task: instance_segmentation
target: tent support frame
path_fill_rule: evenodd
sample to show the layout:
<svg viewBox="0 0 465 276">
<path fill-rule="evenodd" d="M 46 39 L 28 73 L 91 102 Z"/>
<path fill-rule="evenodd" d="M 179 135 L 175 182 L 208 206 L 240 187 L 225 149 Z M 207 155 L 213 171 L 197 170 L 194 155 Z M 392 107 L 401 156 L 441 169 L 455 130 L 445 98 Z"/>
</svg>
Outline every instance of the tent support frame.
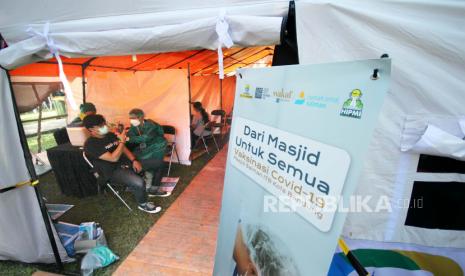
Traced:
<svg viewBox="0 0 465 276">
<path fill-rule="evenodd" d="M 220 94 L 220 109 L 223 110 L 223 88 L 222 90 L 223 86 L 223 79 L 219 79 L 220 83 L 220 92 L 219 90 Z"/>
<path fill-rule="evenodd" d="M 7 78 L 9 83 L 11 96 L 12 98 L 14 113 L 18 130 L 20 140 L 25 160 L 26 166 L 31 177 L 31 182 L 34 182 L 38 180 L 32 159 L 31 153 L 30 153 L 24 129 L 21 123 L 19 111 L 16 103 L 16 99 L 14 93 L 10 74 L 8 70 L 6 70 Z M 34 189 L 39 205 L 44 223 L 52 249 L 55 259 L 57 268 L 59 272 L 64 272 L 63 264 L 60 256 L 55 238 L 53 233 L 52 228 L 44 200 L 43 199 L 40 191 L 36 184 L 34 185 Z"/>
<path fill-rule="evenodd" d="M 91 65 L 89 64 L 96 59 L 98 58 L 96 57 L 92 57 L 94 58 L 91 58 L 84 63 L 83 63 L 81 67 L 82 69 L 82 102 L 85 103 L 86 103 L 86 87 L 87 83 L 85 73 L 87 67 Z"/>
<path fill-rule="evenodd" d="M 188 86 L 189 100 L 188 105 L 189 103 L 189 125 L 193 124 L 192 123 L 192 118 L 191 101 L 192 101 L 191 94 L 191 78 L 190 63 L 188 63 Z"/>
</svg>

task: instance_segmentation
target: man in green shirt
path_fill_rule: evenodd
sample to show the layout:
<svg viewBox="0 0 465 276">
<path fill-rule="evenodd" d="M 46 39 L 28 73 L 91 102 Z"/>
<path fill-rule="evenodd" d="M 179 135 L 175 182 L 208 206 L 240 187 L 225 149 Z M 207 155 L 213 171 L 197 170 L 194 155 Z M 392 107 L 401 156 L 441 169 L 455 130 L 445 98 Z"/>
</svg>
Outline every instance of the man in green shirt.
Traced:
<svg viewBox="0 0 465 276">
<path fill-rule="evenodd" d="M 156 167 L 158 169 L 146 170 L 147 188 L 151 186 L 160 186 L 160 182 L 162 177 L 164 163 L 163 160 L 166 150 L 167 144 L 162 127 L 154 121 L 145 119 L 145 113 L 140 109 L 132 109 L 129 113 L 129 115 L 131 126 L 127 134 L 129 139 L 128 142 L 134 149 L 133 151 L 137 158 L 142 164 L 143 168 L 152 168 Z"/>
<path fill-rule="evenodd" d="M 94 115 L 97 113 L 96 108 L 94 104 L 89 102 L 87 102 L 80 105 L 80 112 L 79 116 L 74 119 L 68 126 L 69 127 L 83 127 L 83 120 L 86 116 L 90 115 Z"/>
</svg>

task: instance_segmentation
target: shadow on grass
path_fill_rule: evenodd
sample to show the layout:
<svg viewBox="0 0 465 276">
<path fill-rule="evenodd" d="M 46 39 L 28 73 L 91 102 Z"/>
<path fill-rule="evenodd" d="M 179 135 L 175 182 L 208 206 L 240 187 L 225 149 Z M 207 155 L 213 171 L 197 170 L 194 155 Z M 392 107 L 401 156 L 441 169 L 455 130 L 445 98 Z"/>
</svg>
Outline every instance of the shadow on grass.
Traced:
<svg viewBox="0 0 465 276">
<path fill-rule="evenodd" d="M 83 222 L 94 221 L 98 223 L 104 230 L 110 249 L 120 257 L 119 261 L 105 268 L 101 269 L 95 271 L 94 275 L 110 275 L 129 254 L 136 246 L 149 230 L 154 223 L 158 220 L 189 184 L 194 177 L 214 156 L 205 154 L 192 162 L 192 166 L 186 166 L 175 164 L 172 167 L 171 176 L 179 176 L 180 180 L 175 189 L 170 197 L 149 199 L 162 207 L 163 211 L 157 214 L 147 214 L 136 209 L 136 203 L 131 193 L 123 193 L 122 196 L 130 205 L 133 210 L 131 213 L 113 194 L 109 193 L 83 198 L 70 197 L 62 195 L 57 184 L 53 173 L 48 173 L 40 178 L 40 188 L 43 194 L 47 199 L 47 203 L 63 203 L 76 205 L 58 220 L 75 224 L 79 224 Z M 35 271 L 40 269 L 50 271 L 54 269 L 55 265 L 43 265 L 25 264 L 8 261 L 0 261 L 0 275 L 30 275 Z M 65 264 L 65 270 L 79 273 L 79 268 L 77 263 Z"/>
</svg>

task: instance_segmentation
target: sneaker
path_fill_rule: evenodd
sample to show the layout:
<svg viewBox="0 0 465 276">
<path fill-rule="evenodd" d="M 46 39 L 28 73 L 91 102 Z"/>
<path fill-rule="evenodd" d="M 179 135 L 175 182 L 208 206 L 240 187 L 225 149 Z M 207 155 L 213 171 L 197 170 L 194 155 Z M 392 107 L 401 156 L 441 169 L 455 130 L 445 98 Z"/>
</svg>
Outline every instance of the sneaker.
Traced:
<svg viewBox="0 0 465 276">
<path fill-rule="evenodd" d="M 163 209 L 159 206 L 155 206 L 152 202 L 148 202 L 144 204 L 140 204 L 138 207 L 139 210 L 149 213 L 154 214 L 159 212 Z"/>
<path fill-rule="evenodd" d="M 157 188 L 159 187 L 151 186 L 147 192 L 149 197 L 167 197 L 171 195 L 171 192 L 167 192 L 161 191 Z"/>
</svg>

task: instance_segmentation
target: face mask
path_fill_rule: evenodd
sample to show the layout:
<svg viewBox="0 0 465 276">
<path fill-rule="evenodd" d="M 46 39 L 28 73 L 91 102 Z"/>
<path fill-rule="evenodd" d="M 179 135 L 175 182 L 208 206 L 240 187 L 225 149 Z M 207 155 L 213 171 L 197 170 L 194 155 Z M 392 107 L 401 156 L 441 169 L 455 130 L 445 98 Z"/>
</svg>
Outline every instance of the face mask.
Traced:
<svg viewBox="0 0 465 276">
<path fill-rule="evenodd" d="M 130 124 L 135 127 L 138 127 L 139 126 L 141 122 L 139 120 L 135 119 L 130 119 Z"/>
<path fill-rule="evenodd" d="M 108 128 L 105 124 L 105 126 L 103 126 L 98 129 L 98 133 L 101 135 L 106 135 L 108 132 Z"/>
</svg>

